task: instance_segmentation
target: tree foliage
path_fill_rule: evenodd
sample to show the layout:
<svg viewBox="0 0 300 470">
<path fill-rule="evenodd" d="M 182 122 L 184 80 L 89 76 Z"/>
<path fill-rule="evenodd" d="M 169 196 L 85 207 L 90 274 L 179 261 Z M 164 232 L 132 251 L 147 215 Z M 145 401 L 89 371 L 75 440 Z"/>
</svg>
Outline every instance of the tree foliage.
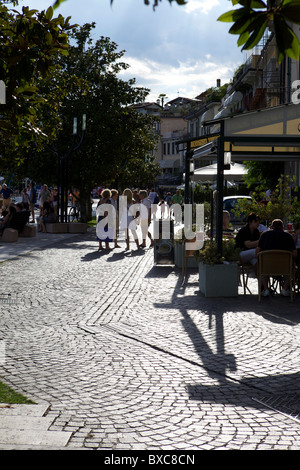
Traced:
<svg viewBox="0 0 300 470">
<path fill-rule="evenodd" d="M 60 14 L 57 18 L 53 18 L 53 8 L 40 12 L 23 7 L 21 12 L 14 9 L 9 9 L 3 2 L 0 6 L 0 78 L 4 81 L 6 88 L 6 103 L 1 105 L 0 133 L 1 139 L 0 153 L 4 160 L 6 155 L 21 152 L 34 143 L 38 149 L 43 145 L 48 138 L 48 132 L 54 136 L 57 128 L 49 126 L 46 135 L 45 128 L 41 129 L 41 118 L 40 111 L 42 106 L 46 105 L 50 114 L 55 114 L 55 101 L 50 101 L 48 97 L 42 94 L 39 87 L 40 81 L 54 71 L 56 60 L 60 54 L 66 55 L 68 51 L 68 31 L 73 27 L 69 22 L 70 18 L 64 19 Z"/>
<path fill-rule="evenodd" d="M 275 188 L 278 182 L 278 180 L 282 174 L 284 170 L 284 162 L 274 162 L 246 161 L 245 164 L 247 169 L 247 173 L 244 177 L 244 182 L 247 187 L 252 189 L 258 187 L 258 186 L 264 191 Z"/>
<path fill-rule="evenodd" d="M 237 42 L 238 46 L 242 46 L 242 50 L 246 50 L 251 49 L 258 44 L 268 26 L 273 27 L 278 51 L 278 62 L 281 63 L 285 55 L 293 59 L 299 60 L 299 40 L 291 27 L 288 23 L 300 24 L 300 15 L 299 0 L 267 0 L 267 4 L 262 0 L 232 0 L 232 6 L 238 5 L 241 7 L 229 11 L 221 15 L 218 19 L 218 21 L 234 23 L 229 30 L 230 34 L 240 35 Z"/>
<path fill-rule="evenodd" d="M 126 81 L 119 78 L 119 73 L 129 67 L 122 59 L 125 51 L 119 51 L 116 43 L 105 37 L 101 37 L 96 41 L 90 37 L 95 23 L 75 27 L 70 34 L 69 54 L 58 59 L 55 80 L 44 80 L 42 89 L 54 94 L 57 84 L 66 91 L 58 110 L 62 130 L 52 143 L 56 149 L 55 155 L 49 148 L 33 156 L 29 155 L 26 162 L 27 168 L 38 169 L 40 177 L 58 180 L 56 155 L 67 165 L 68 185 L 79 189 L 83 198 L 88 199 L 91 191 L 95 184 L 121 186 L 136 186 L 138 181 L 144 181 L 143 176 L 153 181 L 159 172 L 157 166 L 148 158 L 155 146 L 154 118 L 137 112 L 131 105 L 144 100 L 150 90 L 136 87 L 134 78 Z M 86 129 L 83 141 L 80 147 L 65 159 L 72 142 L 73 119 L 78 118 L 78 140 L 81 133 L 81 121 L 84 113 L 86 117 Z"/>
</svg>

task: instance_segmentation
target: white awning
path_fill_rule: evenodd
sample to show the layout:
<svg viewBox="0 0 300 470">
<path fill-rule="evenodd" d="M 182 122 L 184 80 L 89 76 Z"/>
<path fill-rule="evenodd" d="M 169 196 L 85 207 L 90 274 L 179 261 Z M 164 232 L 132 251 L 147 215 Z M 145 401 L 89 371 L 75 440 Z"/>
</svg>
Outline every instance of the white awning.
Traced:
<svg viewBox="0 0 300 470">
<path fill-rule="evenodd" d="M 214 117 L 214 119 L 218 119 L 227 117 L 231 114 L 231 110 L 228 108 L 223 108 L 222 110 L 217 113 Z"/>
<path fill-rule="evenodd" d="M 243 95 L 241 92 L 237 91 L 235 92 L 234 92 L 225 100 L 223 104 L 224 108 L 230 106 L 239 102 L 243 99 Z"/>
<path fill-rule="evenodd" d="M 201 124 L 206 121 L 212 120 L 214 118 L 214 114 L 215 112 L 214 108 L 211 108 L 206 111 L 205 111 L 201 117 L 200 124 Z"/>
<path fill-rule="evenodd" d="M 217 163 L 212 164 L 198 169 L 194 171 L 192 179 L 195 181 L 212 181 L 217 178 Z M 224 179 L 228 180 L 237 181 L 242 181 L 243 176 L 247 174 L 247 170 L 245 165 L 233 162 L 232 161 L 230 170 L 224 170 Z"/>
</svg>

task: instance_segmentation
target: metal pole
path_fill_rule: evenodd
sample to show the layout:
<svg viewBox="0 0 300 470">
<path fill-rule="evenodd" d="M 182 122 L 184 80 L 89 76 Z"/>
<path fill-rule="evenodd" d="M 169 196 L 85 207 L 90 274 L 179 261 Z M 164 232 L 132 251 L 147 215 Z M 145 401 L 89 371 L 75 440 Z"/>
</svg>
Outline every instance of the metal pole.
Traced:
<svg viewBox="0 0 300 470">
<path fill-rule="evenodd" d="M 222 242 L 223 220 L 223 195 L 224 173 L 224 123 L 222 120 L 220 124 L 221 128 L 221 134 L 218 140 L 217 159 L 217 193 L 216 216 L 216 238 L 218 250 L 218 253 L 222 255 Z"/>
<path fill-rule="evenodd" d="M 193 150 L 190 149 L 190 142 L 187 142 L 187 147 L 185 159 L 185 186 L 184 203 L 188 205 L 191 201 L 190 192 L 190 162 L 193 155 Z"/>
</svg>

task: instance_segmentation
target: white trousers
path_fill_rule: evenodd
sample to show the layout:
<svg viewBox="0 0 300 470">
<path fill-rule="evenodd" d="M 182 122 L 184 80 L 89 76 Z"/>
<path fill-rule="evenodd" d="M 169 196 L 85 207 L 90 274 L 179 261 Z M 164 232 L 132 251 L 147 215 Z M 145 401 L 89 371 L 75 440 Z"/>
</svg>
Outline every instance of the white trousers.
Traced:
<svg viewBox="0 0 300 470">
<path fill-rule="evenodd" d="M 249 263 L 253 265 L 253 266 L 257 263 L 256 250 L 254 247 L 253 249 L 245 250 L 240 252 L 240 257 L 243 263 Z"/>
</svg>

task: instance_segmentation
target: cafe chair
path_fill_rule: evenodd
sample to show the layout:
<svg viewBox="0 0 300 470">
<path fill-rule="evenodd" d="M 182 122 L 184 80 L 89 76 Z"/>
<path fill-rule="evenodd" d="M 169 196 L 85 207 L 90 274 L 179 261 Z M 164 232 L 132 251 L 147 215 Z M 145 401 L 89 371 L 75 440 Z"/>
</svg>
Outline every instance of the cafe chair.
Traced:
<svg viewBox="0 0 300 470">
<path fill-rule="evenodd" d="M 258 267 L 257 271 L 258 275 L 258 298 L 259 302 L 261 301 L 262 285 L 262 278 L 267 277 L 273 280 L 279 277 L 283 277 L 288 278 L 290 286 L 290 300 L 293 301 L 295 292 L 295 262 L 291 252 L 284 250 L 267 250 L 259 252 L 257 256 L 258 260 Z"/>
<path fill-rule="evenodd" d="M 248 286 L 248 282 L 249 276 L 253 268 L 253 266 L 251 263 L 245 262 L 244 262 L 240 259 L 239 264 L 238 262 L 239 270 L 239 275 L 244 291 L 244 295 L 246 295 L 246 293 L 247 289 L 250 294 L 251 294 L 251 292 Z"/>
</svg>

